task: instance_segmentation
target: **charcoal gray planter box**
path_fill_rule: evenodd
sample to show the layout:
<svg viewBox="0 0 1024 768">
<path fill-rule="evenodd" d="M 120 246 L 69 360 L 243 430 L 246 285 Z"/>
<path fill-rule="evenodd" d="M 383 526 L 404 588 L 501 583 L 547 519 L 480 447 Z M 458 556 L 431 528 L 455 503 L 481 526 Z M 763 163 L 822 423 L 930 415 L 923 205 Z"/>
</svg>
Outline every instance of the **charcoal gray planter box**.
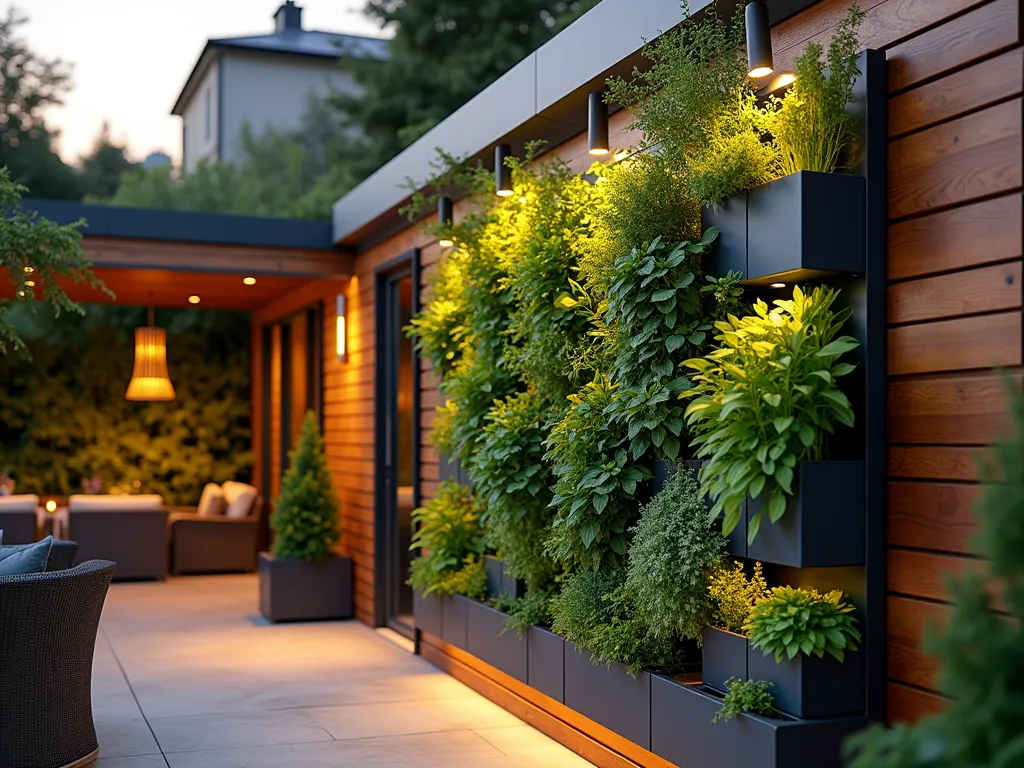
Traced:
<svg viewBox="0 0 1024 768">
<path fill-rule="evenodd" d="M 528 647 L 525 637 L 521 638 L 515 629 L 506 629 L 507 615 L 492 608 L 483 603 L 471 600 L 466 603 L 466 650 L 481 660 L 523 683 L 527 683 L 528 679 L 527 659 Z"/>
<path fill-rule="evenodd" d="M 747 227 L 747 281 L 753 284 L 766 284 L 779 281 L 790 283 L 818 279 L 838 273 L 863 274 L 865 270 L 865 179 L 845 174 L 802 171 L 748 190 L 746 201 Z"/>
<path fill-rule="evenodd" d="M 531 627 L 527 633 L 528 655 L 528 676 L 527 683 L 533 688 L 560 703 L 565 703 L 564 688 L 565 651 L 567 644 L 562 637 L 548 630 L 538 627 Z"/>
<path fill-rule="evenodd" d="M 495 557 L 487 555 L 484 560 L 487 582 L 487 593 L 489 597 L 497 597 L 502 594 L 503 580 L 503 562 Z"/>
<path fill-rule="evenodd" d="M 260 611 L 270 622 L 345 619 L 352 617 L 352 560 L 348 557 L 337 556 L 314 562 L 288 558 L 277 558 L 273 554 L 265 552 L 259 555 L 259 579 Z"/>
<path fill-rule="evenodd" d="M 566 706 L 646 749 L 650 749 L 651 675 L 644 671 L 637 679 L 629 676 L 624 665 L 614 664 L 609 667 L 593 664 L 591 652 L 567 642 L 564 655 L 564 702 Z"/>
<path fill-rule="evenodd" d="M 726 536 L 727 544 L 727 552 L 731 555 L 738 557 L 747 557 L 747 503 L 745 499 L 741 508 L 740 517 L 736 527 Z M 701 460 L 688 460 L 684 463 L 697 474 L 705 462 Z M 724 522 L 724 513 L 717 518 L 716 524 L 721 527 Z M 706 497 L 706 503 L 710 510 L 711 504 L 710 497 Z"/>
<path fill-rule="evenodd" d="M 816 718 L 863 714 L 865 709 L 865 664 L 863 652 L 846 653 L 842 663 L 827 654 L 821 658 L 799 654 L 794 658 L 776 662 L 774 653 L 764 655 L 762 650 L 748 647 L 748 670 L 751 679 L 773 682 L 772 692 L 778 709 L 800 718 Z"/>
<path fill-rule="evenodd" d="M 414 623 L 417 628 L 440 639 L 442 632 L 442 599 L 436 595 L 423 596 L 418 592 L 414 592 Z"/>
<path fill-rule="evenodd" d="M 651 675 L 651 752 L 679 766 L 713 766 L 717 768 L 792 768 L 808 766 L 815 768 L 841 768 L 841 744 L 845 737 L 865 727 L 867 718 L 860 717 L 806 721 L 745 714 L 731 720 L 712 723 L 712 719 L 722 705 L 722 699 L 697 685 L 684 685 L 668 677 Z"/>
<path fill-rule="evenodd" d="M 702 639 L 702 651 L 703 655 L 702 676 L 704 685 L 723 692 L 727 690 L 725 684 L 728 679 L 734 677 L 743 681 L 748 680 L 748 640 L 746 636 L 722 629 L 708 627 L 703 630 Z"/>
<path fill-rule="evenodd" d="M 702 229 L 706 230 L 711 227 L 717 227 L 721 233 L 702 260 L 702 267 L 705 273 L 717 277 L 725 276 L 729 271 L 739 271 L 745 279 L 747 271 L 748 255 L 747 191 L 744 191 L 716 205 L 705 207 L 702 213 Z"/>
<path fill-rule="evenodd" d="M 747 557 L 764 562 L 799 567 L 862 566 L 865 562 L 865 477 L 863 461 L 800 462 L 795 475 L 793 496 L 788 498 L 786 512 L 780 520 L 773 524 L 764 516 L 755 539 L 747 546 Z M 748 520 L 767 503 L 768 493 L 748 501 Z"/>
<path fill-rule="evenodd" d="M 441 600 L 441 639 L 446 642 L 463 650 L 467 648 L 467 607 L 471 600 L 461 595 L 446 595 Z"/>
</svg>

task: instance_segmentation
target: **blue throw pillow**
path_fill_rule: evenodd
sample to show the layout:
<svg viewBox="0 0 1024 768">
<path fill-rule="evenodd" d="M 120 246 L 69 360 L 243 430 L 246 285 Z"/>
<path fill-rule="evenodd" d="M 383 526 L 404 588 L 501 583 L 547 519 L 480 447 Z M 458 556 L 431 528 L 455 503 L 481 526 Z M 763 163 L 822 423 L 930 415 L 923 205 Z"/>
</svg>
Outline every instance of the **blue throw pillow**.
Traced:
<svg viewBox="0 0 1024 768">
<path fill-rule="evenodd" d="M 45 571 L 53 540 L 52 536 L 48 536 L 42 540 L 33 544 L 0 548 L 0 576 L 20 575 L 24 574 L 41 573 Z"/>
</svg>

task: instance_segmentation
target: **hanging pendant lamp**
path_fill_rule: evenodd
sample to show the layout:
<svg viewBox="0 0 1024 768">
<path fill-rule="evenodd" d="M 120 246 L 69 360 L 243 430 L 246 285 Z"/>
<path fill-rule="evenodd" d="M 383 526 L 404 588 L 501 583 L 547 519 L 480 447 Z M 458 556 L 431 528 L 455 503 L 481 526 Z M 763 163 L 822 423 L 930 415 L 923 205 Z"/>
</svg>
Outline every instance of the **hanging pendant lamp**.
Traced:
<svg viewBox="0 0 1024 768">
<path fill-rule="evenodd" d="M 135 329 L 135 354 L 133 374 L 124 397 L 131 401 L 170 401 L 175 399 L 175 392 L 168 374 L 167 359 L 166 330 L 154 326 L 154 310 L 151 306 L 148 311 L 148 326 Z"/>
</svg>

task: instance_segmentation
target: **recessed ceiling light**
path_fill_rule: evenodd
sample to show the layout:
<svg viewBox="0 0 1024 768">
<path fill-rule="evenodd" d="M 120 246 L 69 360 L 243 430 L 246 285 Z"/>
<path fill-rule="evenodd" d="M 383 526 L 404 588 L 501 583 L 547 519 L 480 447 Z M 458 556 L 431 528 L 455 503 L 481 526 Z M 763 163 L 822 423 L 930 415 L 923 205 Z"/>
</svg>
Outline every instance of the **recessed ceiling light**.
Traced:
<svg viewBox="0 0 1024 768">
<path fill-rule="evenodd" d="M 31 266 L 25 266 L 23 269 L 24 273 L 29 274 L 33 273 L 35 269 Z"/>
<path fill-rule="evenodd" d="M 198 304 L 201 300 L 199 296 L 197 295 L 191 295 L 188 299 L 189 303 L 194 304 Z"/>
<path fill-rule="evenodd" d="M 782 282 L 778 282 L 774 283 L 773 283 L 768 287 L 772 288 L 777 289 L 785 288 L 786 284 Z"/>
<path fill-rule="evenodd" d="M 246 285 L 254 285 L 256 282 L 256 278 L 251 276 L 247 276 L 243 278 L 243 283 Z"/>
<path fill-rule="evenodd" d="M 28 287 L 34 287 L 35 285 L 35 281 L 31 280 L 26 280 L 24 284 Z"/>
</svg>

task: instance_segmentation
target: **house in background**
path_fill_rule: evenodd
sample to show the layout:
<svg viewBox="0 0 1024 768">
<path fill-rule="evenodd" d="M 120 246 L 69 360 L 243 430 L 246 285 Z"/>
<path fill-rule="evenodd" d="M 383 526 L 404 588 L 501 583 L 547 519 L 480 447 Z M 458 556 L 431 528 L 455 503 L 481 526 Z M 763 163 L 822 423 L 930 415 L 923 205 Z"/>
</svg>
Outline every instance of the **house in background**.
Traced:
<svg viewBox="0 0 1024 768">
<path fill-rule="evenodd" d="M 209 39 L 171 111 L 182 118 L 182 169 L 190 172 L 202 161 L 237 160 L 241 151 L 241 133 L 247 123 L 255 136 L 268 128 L 287 131 L 298 127 L 311 97 L 320 96 L 332 91 L 354 93 L 358 87 L 352 74 L 343 64 L 347 58 L 385 58 L 388 54 L 388 41 L 381 39 L 305 29 L 302 25 L 302 8 L 288 0 L 276 11 L 274 33 L 262 35 Z"/>
</svg>

